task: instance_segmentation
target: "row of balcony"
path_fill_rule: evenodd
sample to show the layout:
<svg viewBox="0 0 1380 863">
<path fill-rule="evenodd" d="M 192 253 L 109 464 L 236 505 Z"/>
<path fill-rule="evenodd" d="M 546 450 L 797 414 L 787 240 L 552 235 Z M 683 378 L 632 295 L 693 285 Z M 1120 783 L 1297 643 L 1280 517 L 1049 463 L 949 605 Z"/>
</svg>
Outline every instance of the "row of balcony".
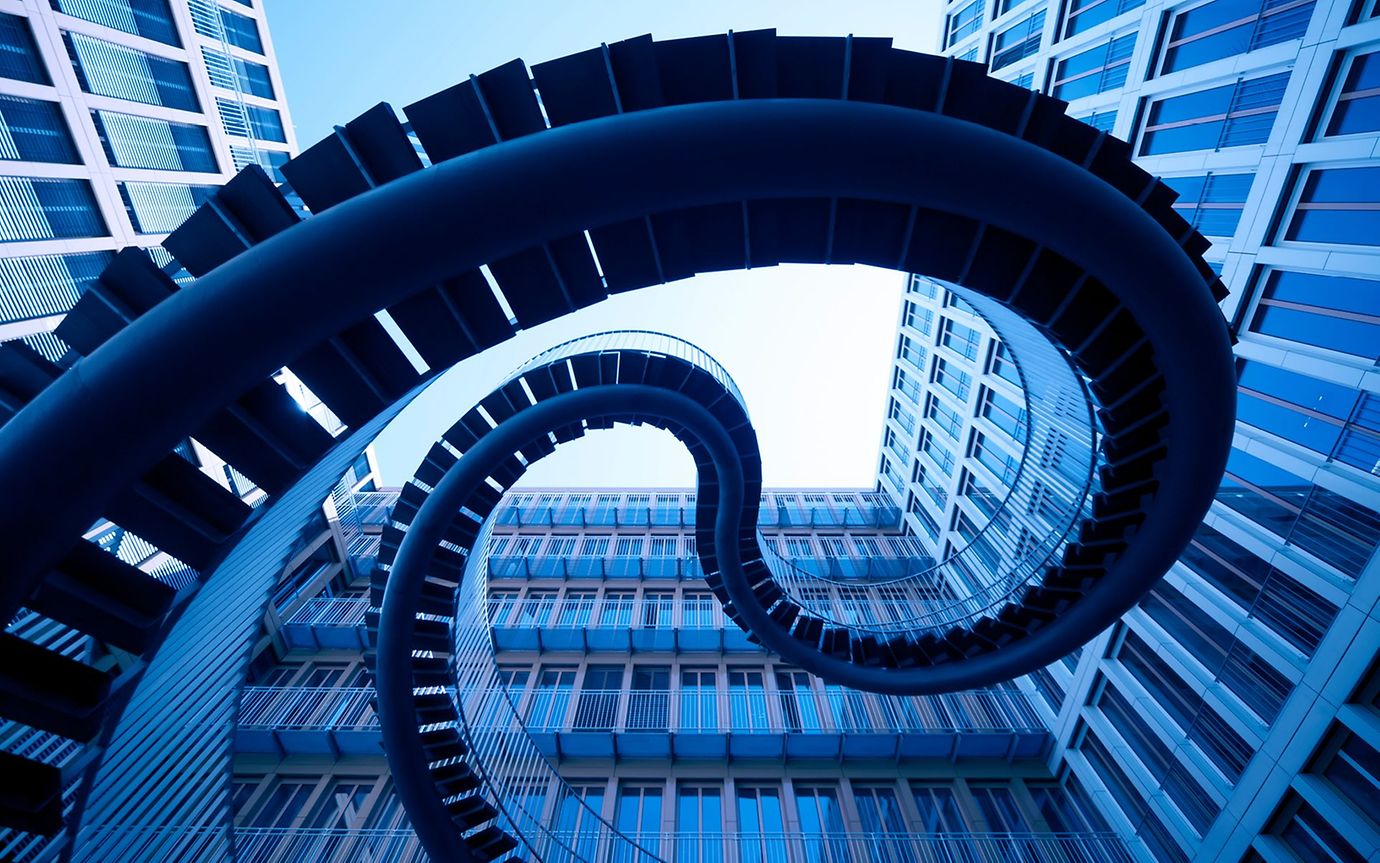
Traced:
<svg viewBox="0 0 1380 863">
<path fill-rule="evenodd" d="M 705 578 L 698 557 L 618 555 L 547 554 L 543 552 L 523 555 L 490 555 L 488 576 L 492 579 L 639 579 L 696 580 Z M 811 576 L 862 582 L 889 581 L 932 569 L 936 562 L 931 556 L 918 555 L 907 557 L 835 557 L 785 558 L 793 568 Z"/>
<path fill-rule="evenodd" d="M 1017 690 L 985 690 L 930 696 L 880 696 L 842 689 L 785 691 L 759 689 L 585 690 L 577 692 L 567 686 L 521 690 L 483 689 L 466 692 L 462 703 L 474 734 L 529 733 L 548 757 L 827 758 L 1039 757 L 1044 751 L 1049 735 L 1025 694 Z M 370 688 L 248 687 L 243 692 L 237 724 L 237 745 L 240 751 L 328 755 L 377 754 L 380 731 Z"/>
<path fill-rule="evenodd" d="M 984 834 L 834 833 L 676 833 L 627 833 L 637 846 L 669 863 L 1131 863 L 1133 859 L 1121 837 L 1110 833 L 988 833 Z M 232 831 L 236 859 L 242 863 L 284 863 L 307 860 L 335 863 L 366 861 L 373 863 L 425 863 L 427 858 L 411 829 L 238 828 Z M 224 827 L 115 828 L 100 832 L 120 834 L 129 859 L 200 859 L 228 837 Z M 543 859 L 551 863 L 606 861 L 613 863 L 642 863 L 650 858 L 634 851 L 626 841 L 600 834 L 554 831 L 537 842 Z"/>
<path fill-rule="evenodd" d="M 695 523 L 694 506 L 601 506 L 594 504 L 552 505 L 509 505 L 499 513 L 499 525 L 557 527 L 693 527 Z M 758 524 L 759 528 L 896 529 L 899 524 L 902 510 L 890 503 L 808 507 L 763 505 L 759 511 Z"/>
</svg>

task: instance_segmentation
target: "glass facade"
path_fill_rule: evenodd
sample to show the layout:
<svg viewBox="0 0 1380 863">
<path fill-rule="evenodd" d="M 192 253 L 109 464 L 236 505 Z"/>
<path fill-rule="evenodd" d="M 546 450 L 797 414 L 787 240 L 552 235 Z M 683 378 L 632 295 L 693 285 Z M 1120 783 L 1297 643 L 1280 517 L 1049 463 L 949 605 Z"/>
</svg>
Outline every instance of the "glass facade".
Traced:
<svg viewBox="0 0 1380 863">
<path fill-rule="evenodd" d="M 1131 143 L 1139 163 L 1178 193 L 1175 210 L 1212 241 L 1207 260 L 1231 292 L 1221 307 L 1238 332 L 1238 423 L 1229 465 L 1211 511 L 1166 579 L 1117 625 L 1079 653 L 1025 678 L 1036 708 L 1058 737 L 1053 758 L 1097 800 L 1097 811 L 1141 859 L 1159 861 L 1330 861 L 1367 859 L 1380 844 L 1376 820 L 1350 802 L 1375 796 L 1376 649 L 1380 628 L 1367 599 L 1380 585 L 1380 412 L 1374 366 L 1380 355 L 1379 169 L 1376 165 L 1379 36 L 1367 29 L 1377 4 L 1321 4 L 1305 0 L 1192 0 L 1147 6 L 1134 0 L 1025 3 L 1011 18 L 974 19 L 961 40 L 947 39 L 944 52 L 957 57 L 987 43 L 1000 76 L 1071 101 L 1070 114 Z M 946 297 L 944 284 L 913 276 L 898 320 L 896 378 L 882 442 L 888 463 L 876 487 L 905 502 L 909 530 L 946 548 L 962 548 L 1003 500 L 1018 451 L 1010 446 L 1021 421 L 1019 367 L 992 328 Z M 935 441 L 953 442 L 956 423 L 948 412 L 923 409 L 936 398 L 951 405 L 956 371 L 970 375 L 951 468 L 935 465 Z M 1044 10 L 1057 32 L 1025 60 L 997 54 L 1026 43 L 1018 22 Z M 942 339 L 951 321 L 981 334 L 976 359 Z M 916 382 L 903 355 L 945 364 Z M 964 3 L 945 4 L 950 23 Z"/>
</svg>

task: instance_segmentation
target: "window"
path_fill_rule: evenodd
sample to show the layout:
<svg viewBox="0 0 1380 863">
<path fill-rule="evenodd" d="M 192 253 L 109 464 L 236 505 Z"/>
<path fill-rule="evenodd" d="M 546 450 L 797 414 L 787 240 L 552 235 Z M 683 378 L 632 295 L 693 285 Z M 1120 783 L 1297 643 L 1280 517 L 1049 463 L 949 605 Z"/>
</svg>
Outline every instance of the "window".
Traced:
<svg viewBox="0 0 1380 863">
<path fill-rule="evenodd" d="M 267 99 L 274 99 L 276 96 L 271 79 L 269 68 L 265 65 L 235 57 L 203 45 L 201 49 L 211 83 L 215 86 Z"/>
<path fill-rule="evenodd" d="M 189 111 L 199 111 L 200 107 L 187 64 L 153 55 L 76 33 L 64 33 L 63 38 L 81 88 L 88 93 Z"/>
<path fill-rule="evenodd" d="M 1235 146 L 1262 144 L 1267 141 L 1287 85 L 1290 73 L 1286 72 L 1155 101 L 1151 104 L 1141 144 L 1141 156 L 1196 150 L 1212 150 Z"/>
<path fill-rule="evenodd" d="M 1146 722 L 1142 712 L 1131 705 L 1118 689 L 1107 685 L 1098 701 L 1098 707 L 1145 767 L 1155 783 L 1159 784 L 1200 835 L 1205 833 L 1220 810 L 1208 794 Z"/>
<path fill-rule="evenodd" d="M 1106 832 L 1109 828 L 1099 812 L 1084 792 L 1076 777 L 1071 774 L 1065 781 L 1063 787 L 1027 782 L 1027 786 L 1041 815 L 1052 831 L 1063 833 L 1094 832 Z"/>
<path fill-rule="evenodd" d="M 946 47 L 951 47 L 963 39 L 977 32 L 981 25 L 983 16 L 983 0 L 973 0 L 956 12 L 948 16 L 947 24 L 948 34 L 945 43 Z"/>
<path fill-rule="evenodd" d="M 830 785 L 804 785 L 797 782 L 794 786 L 796 812 L 802 835 L 799 847 L 806 860 L 817 860 L 848 861 L 848 839 L 844 835 L 845 827 L 840 807 L 837 787 Z"/>
<path fill-rule="evenodd" d="M 935 426 L 947 434 L 950 439 L 957 443 L 962 423 L 962 419 L 957 412 L 948 407 L 943 401 L 931 393 L 926 396 L 925 418 L 934 420 Z"/>
<path fill-rule="evenodd" d="M 5 95 L 0 95 L 0 159 L 72 164 L 78 164 L 80 160 L 73 143 L 59 103 Z"/>
<path fill-rule="evenodd" d="M 1141 601 L 1141 607 L 1179 644 L 1192 653 L 1205 669 L 1223 683 L 1266 723 L 1273 722 L 1293 687 L 1292 682 L 1233 635 L 1196 602 L 1191 601 L 1171 585 L 1161 582 Z"/>
<path fill-rule="evenodd" d="M 670 671 L 668 667 L 638 666 L 633 668 L 627 720 L 627 728 L 632 729 L 654 729 L 664 731 L 669 727 L 669 699 Z"/>
<path fill-rule="evenodd" d="M 51 83 L 36 45 L 27 18 L 0 12 L 0 77 L 46 85 Z"/>
<path fill-rule="evenodd" d="M 519 615 L 516 624 L 525 627 L 540 627 L 548 625 L 555 604 L 556 592 L 548 590 L 529 590 L 519 607 Z"/>
<path fill-rule="evenodd" d="M 558 626 L 583 628 L 589 625 L 594 604 L 595 592 L 591 591 L 570 591 L 565 595 L 557 623 Z"/>
<path fill-rule="evenodd" d="M 604 825 L 598 820 L 602 812 L 605 796 L 605 786 L 601 780 L 597 785 L 589 780 L 568 784 L 562 783 L 557 784 L 558 796 L 554 809 L 555 833 L 574 859 L 591 860 L 597 857 L 600 833 Z"/>
<path fill-rule="evenodd" d="M 1064 33 L 1065 38 L 1085 31 L 1126 12 L 1141 7 L 1145 0 L 1070 0 Z"/>
<path fill-rule="evenodd" d="M 1349 135 L 1380 130 L 1380 51 L 1352 57 L 1325 132 L 1327 136 Z"/>
<path fill-rule="evenodd" d="M 969 392 L 972 379 L 968 373 L 961 370 L 955 365 L 942 358 L 936 358 L 934 380 L 960 400 L 966 402 Z"/>
<path fill-rule="evenodd" d="M 1045 19 L 1045 11 L 1040 11 L 996 34 L 993 43 L 993 50 L 990 67 L 993 72 L 1004 68 L 1034 54 L 1039 50 Z"/>
<path fill-rule="evenodd" d="M 90 113 L 110 165 L 117 167 L 188 171 L 214 173 L 218 168 L 209 136 L 205 126 L 177 123 L 159 119 L 98 110 Z"/>
<path fill-rule="evenodd" d="M 0 258 L 0 315 L 4 320 L 13 321 L 64 313 L 69 310 L 108 264 L 114 255 L 108 252 Z"/>
<path fill-rule="evenodd" d="M 1172 207 L 1194 227 L 1206 236 L 1229 237 L 1233 235 L 1239 222 L 1255 174 L 1218 174 L 1210 173 L 1202 176 L 1166 177 L 1162 181 L 1180 195 Z"/>
<path fill-rule="evenodd" d="M 954 464 L 954 456 L 952 451 L 937 441 L 934 436 L 926 429 L 921 432 L 919 450 L 928 455 L 946 476 L 952 476 Z"/>
<path fill-rule="evenodd" d="M 915 329 L 924 334 L 928 334 L 932 331 L 933 311 L 915 302 L 907 301 L 905 305 L 905 325 Z"/>
<path fill-rule="evenodd" d="M 952 788 L 947 786 L 914 785 L 911 789 L 920 818 L 920 833 L 970 833 L 969 826 L 960 809 Z"/>
<path fill-rule="evenodd" d="M 915 377 L 908 375 L 902 368 L 895 368 L 893 378 L 893 386 L 912 402 L 918 402 L 920 390 L 920 383 Z"/>
<path fill-rule="evenodd" d="M 768 730 L 768 717 L 763 672 L 759 669 L 728 669 L 730 726 L 733 731 Z"/>
<path fill-rule="evenodd" d="M 135 232 L 145 234 L 171 232 L 181 225 L 200 205 L 208 200 L 218 187 L 171 183 L 123 182 L 118 185 L 129 218 Z"/>
<path fill-rule="evenodd" d="M 576 730 L 594 730 L 611 731 L 615 726 L 624 670 L 622 665 L 589 665 L 585 671 L 572 728 Z"/>
<path fill-rule="evenodd" d="M 1177 71 L 1301 37 L 1305 32 L 1315 4 L 1310 0 L 1216 0 L 1173 15 L 1169 27 L 1169 38 L 1162 63 L 1161 74 Z"/>
<path fill-rule="evenodd" d="M 687 669 L 680 670 L 680 695 L 679 710 L 680 730 L 685 731 L 698 731 L 711 732 L 719 730 L 717 703 L 718 694 L 716 686 L 717 672 L 712 669 Z"/>
<path fill-rule="evenodd" d="M 902 407 L 896 398 L 889 399 L 889 417 L 896 420 L 905 431 L 909 434 L 914 432 L 915 424 L 915 417 L 911 412 Z"/>
<path fill-rule="evenodd" d="M 1115 126 L 1118 112 L 1115 110 L 1105 110 L 1103 111 L 1095 111 L 1079 119 L 1086 124 L 1098 130 L 1111 134 Z"/>
<path fill-rule="evenodd" d="M 0 242 L 105 236 L 109 235 L 87 180 L 72 179 L 34 178 L 6 176 L 0 179 Z"/>
<path fill-rule="evenodd" d="M 181 43 L 167 0 L 104 0 L 98 3 L 87 0 L 49 0 L 53 9 L 78 18 L 170 45 L 180 47 Z"/>
<path fill-rule="evenodd" d="M 614 823 L 615 828 L 622 834 L 637 837 L 639 847 L 654 855 L 660 852 L 663 787 L 659 784 L 625 782 L 620 785 Z M 629 863 L 644 856 L 621 844 L 613 859 L 618 863 Z"/>
<path fill-rule="evenodd" d="M 643 598 L 641 621 L 641 626 L 651 628 L 670 629 L 672 624 L 672 614 L 674 606 L 674 594 L 670 592 L 656 591 L 648 591 Z"/>
<path fill-rule="evenodd" d="M 576 672 L 574 668 L 552 667 L 543 667 L 538 675 L 535 688 L 528 704 L 525 725 L 532 731 L 554 731 L 563 729 L 567 711 L 571 698 Z"/>
<path fill-rule="evenodd" d="M 1057 98 L 1071 100 L 1104 92 L 1125 85 L 1136 40 L 1136 33 L 1131 33 L 1111 40 L 1057 62 L 1051 94 Z"/>
<path fill-rule="evenodd" d="M 605 594 L 599 615 L 599 626 L 610 628 L 625 628 L 631 626 L 635 593 L 628 591 L 610 591 Z"/>
<path fill-rule="evenodd" d="M 274 109 L 236 102 L 217 96 L 217 106 L 224 130 L 228 135 L 280 143 L 286 143 L 287 139 L 280 113 Z"/>
<path fill-rule="evenodd" d="M 1272 630 L 1305 655 L 1312 655 L 1338 611 L 1338 607 L 1293 578 L 1278 570 L 1213 528 L 1201 524 L 1190 545 L 1180 557 L 1181 561 L 1201 576 L 1208 583 L 1239 604 L 1249 615 L 1263 621 Z"/>
<path fill-rule="evenodd" d="M 294 827 L 298 818 L 303 812 L 316 787 L 317 778 L 293 779 L 287 777 L 280 779 L 270 794 L 259 803 L 251 817 L 246 820 L 242 826 L 257 828 L 277 828 Z"/>
<path fill-rule="evenodd" d="M 1309 171 L 1304 180 L 1300 199 L 1284 236 L 1288 240 L 1373 246 L 1380 246 L 1380 167 L 1361 167 Z"/>
<path fill-rule="evenodd" d="M 979 332 L 958 322 L 948 318 L 943 318 L 942 322 L 940 339 L 942 344 L 969 360 L 976 359 L 981 338 Z"/>
<path fill-rule="evenodd" d="M 924 350 L 911 338 L 903 334 L 900 337 L 897 356 L 909 362 L 918 369 L 922 369 L 926 355 Z"/>
<path fill-rule="evenodd" d="M 1380 514 L 1333 491 L 1317 486 L 1241 450 L 1233 449 L 1216 498 L 1219 502 L 1237 511 L 1328 565 L 1353 578 L 1358 575 L 1380 542 Z"/>
<path fill-rule="evenodd" d="M 1354 355 L 1367 360 L 1380 359 L 1380 281 L 1287 271 L 1273 271 L 1268 276 L 1250 328 L 1260 334 Z"/>
<path fill-rule="evenodd" d="M 738 820 L 739 842 L 738 859 L 745 861 L 779 861 L 788 859 L 786 841 L 783 835 L 784 823 L 779 788 L 766 786 L 755 787 L 739 784 L 736 789 L 736 805 Z"/>
<path fill-rule="evenodd" d="M 990 388 L 983 387 L 981 414 L 1017 442 L 1023 441 L 1027 428 L 1027 413 L 1024 407 Z"/>
<path fill-rule="evenodd" d="M 972 449 L 974 458 L 992 472 L 1002 485 L 1009 487 L 1014 480 L 1019 469 L 1020 463 L 1019 459 L 1009 454 L 994 444 L 983 434 L 975 432 Z"/>
<path fill-rule="evenodd" d="M 724 830 L 721 789 L 717 786 L 695 785 L 682 785 L 678 788 L 676 821 L 677 841 L 677 852 L 674 859 L 691 863 L 707 863 L 723 859 L 724 851 L 721 836 Z"/>
<path fill-rule="evenodd" d="M 202 35 L 218 41 L 222 39 L 234 46 L 260 54 L 264 51 L 255 20 L 251 17 L 234 12 L 214 4 L 213 0 L 197 0 L 193 5 L 193 18 L 196 31 Z"/>
<path fill-rule="evenodd" d="M 1106 786 L 1111 796 L 1133 824 L 1138 824 L 1137 832 L 1145 842 L 1156 860 L 1171 863 L 1186 863 L 1187 857 L 1180 846 L 1163 825 L 1159 817 L 1138 793 L 1135 786 L 1112 757 L 1103 743 L 1094 732 L 1089 730 L 1079 748 Z"/>
<path fill-rule="evenodd" d="M 1004 343 L 999 341 L 994 344 L 991 363 L 991 372 L 1018 387 L 1022 386 L 1021 379 L 1015 362 L 1009 350 Z"/>
</svg>

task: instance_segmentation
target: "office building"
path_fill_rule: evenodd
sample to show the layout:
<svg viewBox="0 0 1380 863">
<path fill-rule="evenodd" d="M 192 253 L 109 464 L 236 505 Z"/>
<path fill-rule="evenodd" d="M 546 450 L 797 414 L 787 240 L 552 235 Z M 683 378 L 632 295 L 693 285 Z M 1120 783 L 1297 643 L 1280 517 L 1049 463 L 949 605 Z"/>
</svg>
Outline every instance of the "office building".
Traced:
<svg viewBox="0 0 1380 863">
<path fill-rule="evenodd" d="M 51 331 L 121 247 L 144 246 L 181 281 L 190 280 L 159 244 L 219 187 L 247 164 L 256 163 L 272 174 L 296 152 L 296 143 L 262 3 L 255 0 L 28 0 L 13 0 L 0 9 L 5 61 L 0 70 L 0 167 L 3 171 L 4 203 L 0 240 L 0 340 L 25 339 L 55 361 L 67 350 Z"/>
<path fill-rule="evenodd" d="M 1180 194 L 1174 207 L 1213 241 L 1207 256 L 1232 292 L 1222 306 L 1237 335 L 1238 421 L 1234 447 L 1217 500 L 1186 554 L 1137 609 L 1085 649 L 1028 677 L 1056 743 L 1053 758 L 1084 783 L 1115 830 L 1136 837 L 1155 860 L 1361 860 L 1380 847 L 1376 818 L 1362 802 L 1375 796 L 1377 651 L 1380 628 L 1375 602 L 1380 579 L 1380 380 L 1373 369 L 1380 354 L 1380 203 L 1379 20 L 1375 3 L 1277 2 L 960 2 L 946 4 L 943 53 L 987 64 L 992 74 L 1069 101 L 1069 113 L 1130 143 L 1137 162 Z M 1009 484 L 1020 461 L 1026 414 L 1019 375 L 995 330 L 940 282 L 912 277 L 902 307 L 877 487 L 905 506 L 909 530 L 943 548 L 964 548 L 988 522 L 991 496 Z"/>
</svg>

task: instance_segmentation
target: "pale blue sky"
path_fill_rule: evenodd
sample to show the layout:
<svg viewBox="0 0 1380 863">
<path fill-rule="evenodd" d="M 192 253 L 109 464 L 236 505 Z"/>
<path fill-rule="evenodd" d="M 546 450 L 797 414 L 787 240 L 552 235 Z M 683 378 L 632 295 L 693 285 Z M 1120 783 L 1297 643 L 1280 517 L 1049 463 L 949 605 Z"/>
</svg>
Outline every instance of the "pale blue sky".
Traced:
<svg viewBox="0 0 1380 863">
<path fill-rule="evenodd" d="M 870 268 L 794 266 L 714 275 L 634 292 L 528 331 L 505 345 L 459 365 L 440 380 L 381 437 L 377 448 L 385 482 L 404 482 L 438 434 L 522 362 L 557 341 L 605 329 L 632 328 L 668 331 L 698 344 L 721 361 L 742 388 L 759 437 L 768 486 L 871 486 L 874 480 L 890 358 L 903 276 Z M 400 108 L 464 78 L 520 56 L 530 64 L 643 33 L 665 38 L 774 27 L 782 34 L 891 36 L 899 48 L 934 50 L 940 17 L 938 0 L 915 2 L 800 0 L 796 2 L 629 0 L 596 3 L 511 0 L 484 3 L 437 0 L 264 0 L 299 144 L 305 149 L 340 124 L 382 100 Z M 687 486 L 694 482 L 693 465 L 670 435 L 644 429 L 603 432 L 566 447 L 528 472 L 525 484 Z"/>
</svg>

